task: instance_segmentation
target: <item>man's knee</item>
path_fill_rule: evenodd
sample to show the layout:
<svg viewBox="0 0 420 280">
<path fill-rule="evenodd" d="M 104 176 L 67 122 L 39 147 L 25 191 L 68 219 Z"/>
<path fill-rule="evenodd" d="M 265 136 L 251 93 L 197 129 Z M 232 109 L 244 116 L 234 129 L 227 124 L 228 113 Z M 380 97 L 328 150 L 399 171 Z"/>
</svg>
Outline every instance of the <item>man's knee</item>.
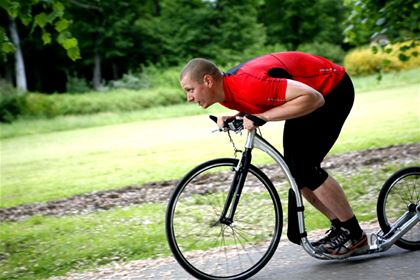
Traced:
<svg viewBox="0 0 420 280">
<path fill-rule="evenodd" d="M 328 177 L 328 173 L 323 169 L 319 167 L 313 167 L 311 168 L 296 168 L 292 172 L 293 175 L 299 188 L 307 187 L 309 189 L 313 191 L 323 184 Z"/>
</svg>

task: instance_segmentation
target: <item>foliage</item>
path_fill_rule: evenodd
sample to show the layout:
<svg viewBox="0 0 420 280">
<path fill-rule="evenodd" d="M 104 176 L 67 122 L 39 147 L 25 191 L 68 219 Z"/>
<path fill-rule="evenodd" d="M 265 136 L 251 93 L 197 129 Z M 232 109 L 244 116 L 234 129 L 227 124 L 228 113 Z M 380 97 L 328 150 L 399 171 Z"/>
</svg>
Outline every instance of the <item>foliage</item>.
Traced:
<svg viewBox="0 0 420 280">
<path fill-rule="evenodd" d="M 163 88 L 154 88 L 154 89 L 138 91 L 124 89 L 116 90 L 109 92 L 93 92 L 81 94 L 59 94 L 47 95 L 36 93 L 28 93 L 20 107 L 21 116 L 52 117 L 70 115 L 77 115 L 92 114 L 104 112 L 116 112 L 133 111 L 156 106 L 162 106 L 176 104 L 184 101 L 182 93 L 179 89 Z"/>
<path fill-rule="evenodd" d="M 118 80 L 112 81 L 109 82 L 109 87 L 113 89 L 125 88 L 126 89 L 138 89 L 142 88 L 142 84 L 140 78 L 135 75 L 134 75 L 131 73 L 127 74 L 124 74 L 122 78 Z"/>
<path fill-rule="evenodd" d="M 257 7 L 254 1 L 249 0 L 233 1 L 188 1 L 180 0 L 170 1 L 161 1 L 161 11 L 159 15 L 149 15 L 136 21 L 144 43 L 141 47 L 144 53 L 149 54 L 148 61 L 154 63 L 159 62 L 165 65 L 177 65 L 192 57 L 206 57 L 219 63 L 226 64 L 226 62 L 239 59 L 246 49 L 257 49 L 262 46 L 265 40 L 265 32 L 263 26 L 257 22 Z"/>
<path fill-rule="evenodd" d="M 179 73 L 182 69 L 179 67 L 165 67 L 157 65 L 151 64 L 149 65 L 142 65 L 140 75 L 139 73 L 141 85 L 142 88 L 165 87 L 172 88 L 180 88 L 179 81 Z"/>
<path fill-rule="evenodd" d="M 2 79 L 0 79 L 0 122 L 4 122 L 9 123 L 15 120 L 16 116 L 20 114 L 20 103 L 23 98 L 17 89 L 16 89 L 9 83 Z"/>
<path fill-rule="evenodd" d="M 384 72 L 399 71 L 407 69 L 416 68 L 420 68 L 420 56 L 413 56 L 408 62 L 404 62 L 399 59 L 399 50 L 406 45 L 410 45 L 412 43 L 408 42 L 406 43 L 395 44 L 387 47 L 386 49 L 390 51 L 373 53 L 370 47 L 364 47 L 353 50 L 346 55 L 344 62 L 347 72 L 352 75 L 367 75 L 377 73 L 382 71 Z M 420 45 L 407 51 L 407 55 L 413 52 L 420 52 Z"/>
<path fill-rule="evenodd" d="M 100 1 L 80 0 L 71 2 L 66 4 L 68 11 L 68 15 L 73 21 L 71 29 L 77 38 L 80 38 L 80 47 L 84 65 L 94 65 L 95 55 L 100 55 L 102 62 L 102 67 L 112 65 L 118 68 L 113 71 L 119 71 L 117 64 L 122 64 L 124 60 L 133 62 L 131 66 L 135 65 L 131 56 L 132 50 L 135 46 L 135 42 L 136 34 L 134 33 L 133 22 L 139 16 L 136 12 L 136 6 L 141 5 L 134 2 L 136 1 Z"/>
<path fill-rule="evenodd" d="M 406 45 L 398 50 L 398 57 L 403 62 L 408 61 L 410 57 L 418 57 L 418 51 L 407 52 L 417 47 L 420 43 L 420 2 L 416 0 L 390 0 L 386 1 L 382 0 L 348 0 L 346 4 L 354 8 L 347 21 L 347 27 L 345 31 L 346 41 L 358 46 L 367 44 L 370 40 L 379 43 L 379 48 L 386 52 L 388 44 L 392 44 L 410 41 L 411 45 Z M 379 49 L 376 44 L 373 49 L 375 52 Z"/>
<path fill-rule="evenodd" d="M 272 44 L 279 43 L 287 46 L 288 50 L 297 50 L 301 44 L 317 42 L 322 43 L 340 44 L 342 39 L 342 27 L 341 23 L 344 16 L 344 8 L 341 0 L 323 0 L 319 1 L 303 0 L 299 1 L 291 0 L 266 0 L 264 5 L 260 12 L 260 17 L 262 21 L 267 29 L 268 43 Z"/>
<path fill-rule="evenodd" d="M 47 95 L 39 93 L 28 93 L 28 96 L 17 97 L 16 95 L 6 94 L 8 91 L 15 92 L 14 88 L 9 84 L 3 83 L 5 88 L 3 91 L 5 96 L 0 104 L 0 122 L 10 122 L 19 117 L 45 117 L 50 118 L 60 116 L 92 114 L 110 112 L 124 112 L 141 110 L 146 108 L 164 106 L 178 104 L 184 101 L 185 98 L 178 81 L 179 70 L 177 67 L 169 68 L 164 71 L 160 68 L 151 65 L 149 66 L 143 66 L 141 74 L 125 74 L 122 79 L 109 82 L 107 86 L 103 87 L 102 92 L 92 92 L 89 88 L 85 79 L 75 76 L 69 76 L 67 83 L 67 94 L 55 94 Z"/>
<path fill-rule="evenodd" d="M 36 30 L 40 30 L 40 34 L 35 35 L 41 38 L 44 44 L 50 44 L 52 41 L 52 35 L 57 34 L 56 40 L 66 51 L 68 56 L 73 60 L 80 59 L 80 54 L 78 46 L 78 41 L 69 31 L 70 21 L 64 17 L 65 8 L 62 2 L 58 0 L 35 0 L 31 1 L 23 0 L 2 0 L 0 3 L 0 7 L 6 11 L 10 17 L 14 19 L 17 18 L 27 27 L 31 26 L 30 29 L 32 34 Z M 1 44 L 0 55 L 4 56 L 9 53 L 15 51 L 6 33 L 4 28 L 0 28 L 0 33 Z"/>
<path fill-rule="evenodd" d="M 84 78 L 80 78 L 75 75 L 71 75 L 67 76 L 66 88 L 66 92 L 69 93 L 82 93 L 90 91 L 90 88 L 87 82 Z"/>
</svg>

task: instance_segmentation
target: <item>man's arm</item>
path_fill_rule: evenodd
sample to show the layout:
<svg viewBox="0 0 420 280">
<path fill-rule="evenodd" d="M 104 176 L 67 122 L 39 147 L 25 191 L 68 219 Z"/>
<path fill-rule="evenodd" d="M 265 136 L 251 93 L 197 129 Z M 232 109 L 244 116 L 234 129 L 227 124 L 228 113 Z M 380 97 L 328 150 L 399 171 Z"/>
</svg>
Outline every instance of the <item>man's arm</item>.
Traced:
<svg viewBox="0 0 420 280">
<path fill-rule="evenodd" d="M 286 102 L 279 106 L 271 109 L 263 113 L 259 114 L 254 114 L 258 117 L 266 121 L 280 121 L 300 117 L 308 114 L 314 111 L 325 103 L 324 99 L 321 93 L 310 87 L 300 82 L 292 80 L 287 80 L 287 86 L 285 96 Z M 251 130 L 255 128 L 252 121 L 246 118 L 245 117 L 244 126 L 245 128 Z"/>
</svg>

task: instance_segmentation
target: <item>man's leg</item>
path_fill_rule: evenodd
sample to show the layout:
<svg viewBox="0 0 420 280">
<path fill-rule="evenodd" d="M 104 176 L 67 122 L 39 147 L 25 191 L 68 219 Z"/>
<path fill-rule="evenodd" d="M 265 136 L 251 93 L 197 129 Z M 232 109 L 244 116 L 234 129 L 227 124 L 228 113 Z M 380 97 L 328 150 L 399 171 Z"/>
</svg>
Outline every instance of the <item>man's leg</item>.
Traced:
<svg viewBox="0 0 420 280">
<path fill-rule="evenodd" d="M 325 182 L 319 187 L 312 192 L 318 199 L 327 209 L 331 213 L 333 218 L 336 217 L 342 222 L 344 222 L 350 219 L 354 216 L 353 212 L 343 191 L 339 184 L 330 176 L 329 176 Z"/>
<path fill-rule="evenodd" d="M 318 198 L 313 192 L 313 191 L 308 188 L 305 187 L 301 189 L 301 193 L 304 198 L 312 205 L 318 210 L 325 215 L 328 219 L 333 220 L 337 218 L 335 214 L 326 207 Z"/>
</svg>

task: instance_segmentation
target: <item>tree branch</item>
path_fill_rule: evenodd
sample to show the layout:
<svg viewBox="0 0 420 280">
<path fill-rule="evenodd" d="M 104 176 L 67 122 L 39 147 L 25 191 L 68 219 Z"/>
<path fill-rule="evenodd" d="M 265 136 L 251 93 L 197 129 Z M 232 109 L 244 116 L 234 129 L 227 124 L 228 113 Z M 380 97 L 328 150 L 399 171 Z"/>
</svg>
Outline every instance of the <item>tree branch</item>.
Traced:
<svg viewBox="0 0 420 280">
<path fill-rule="evenodd" d="M 67 1 L 79 7 L 90 10 L 94 10 L 98 11 L 102 13 L 103 11 L 103 9 L 101 7 L 85 3 L 79 2 L 81 1 L 73 0 L 69 0 Z"/>
</svg>

